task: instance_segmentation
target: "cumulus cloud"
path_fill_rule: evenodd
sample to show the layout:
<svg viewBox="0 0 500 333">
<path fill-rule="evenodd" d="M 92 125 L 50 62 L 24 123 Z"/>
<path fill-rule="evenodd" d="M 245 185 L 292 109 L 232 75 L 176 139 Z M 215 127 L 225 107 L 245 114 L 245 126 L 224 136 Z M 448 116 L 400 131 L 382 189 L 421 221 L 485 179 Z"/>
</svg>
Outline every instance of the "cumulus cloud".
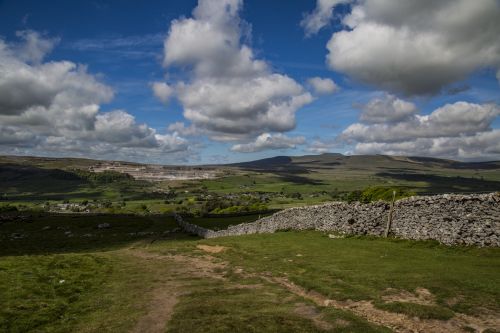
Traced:
<svg viewBox="0 0 500 333">
<path fill-rule="evenodd" d="M 192 125 L 186 126 L 185 122 L 177 122 L 170 124 L 168 127 L 168 131 L 178 133 L 179 135 L 186 136 L 198 136 L 204 134 L 201 130 Z"/>
<path fill-rule="evenodd" d="M 8 126 L 0 125 L 0 145 L 11 145 L 30 146 L 36 143 L 35 140 L 37 139 L 35 135 L 29 131 L 24 130 L 13 126 Z"/>
<path fill-rule="evenodd" d="M 332 94 L 336 92 L 339 88 L 336 83 L 332 80 L 328 78 L 312 77 L 314 78 L 309 78 L 307 82 L 312 87 L 316 94 L 321 95 Z"/>
<path fill-rule="evenodd" d="M 184 116 L 198 127 L 214 132 L 213 138 L 223 135 L 237 139 L 263 131 L 275 131 L 280 132 L 292 130 L 295 126 L 295 112 L 304 105 L 312 101 L 310 93 L 304 93 L 300 85 L 288 77 L 277 74 L 271 74 L 261 77 L 257 77 L 251 80 L 231 79 L 216 82 L 210 79 L 206 80 L 198 80 L 188 85 L 182 84 L 178 86 L 178 97 L 184 108 Z"/>
<path fill-rule="evenodd" d="M 441 137 L 451 137 L 468 135 L 472 135 L 476 133 L 489 130 L 492 122 L 500 113 L 500 108 L 492 104 L 484 104 L 482 105 L 464 102 L 458 102 L 453 104 L 449 104 L 437 109 L 428 115 L 415 115 L 396 123 L 391 122 L 385 123 L 368 124 L 356 123 L 351 125 L 343 131 L 342 137 L 360 142 L 394 142 L 410 140 L 420 137 L 434 138 Z"/>
<path fill-rule="evenodd" d="M 243 4 L 241 0 L 228 0 L 218 1 L 200 0 L 193 12 L 191 18 L 181 18 L 173 21 L 164 44 L 164 66 L 168 68 L 176 66 L 187 70 L 189 79 L 175 85 L 176 96 L 184 108 L 184 116 L 194 126 L 215 140 L 228 141 L 249 139 L 265 132 L 282 132 L 292 130 L 295 126 L 295 114 L 298 109 L 312 101 L 312 96 L 298 83 L 286 75 L 274 73 L 266 62 L 255 58 L 253 50 L 243 42 L 250 34 L 250 26 L 238 16 Z"/>
<path fill-rule="evenodd" d="M 418 138 L 412 141 L 396 142 L 392 143 L 374 142 L 360 143 L 356 145 L 355 153 L 360 154 L 383 154 L 394 155 L 417 156 L 426 156 L 475 161 L 484 160 L 498 160 L 500 157 L 500 130 L 495 129 L 488 132 L 481 132 L 471 136 L 461 137 L 423 138 Z"/>
<path fill-rule="evenodd" d="M 21 31 L 17 31 L 15 35 L 24 41 L 18 45 L 17 53 L 20 58 L 25 61 L 33 63 L 39 63 L 42 61 L 46 54 L 50 53 L 55 46 L 61 40 L 58 38 L 52 38 L 42 37 L 38 32 L 31 30 L 25 30 Z"/>
<path fill-rule="evenodd" d="M 160 101 L 166 104 L 174 93 L 174 89 L 164 82 L 153 82 L 151 86 L 154 94 Z"/>
<path fill-rule="evenodd" d="M 69 105 L 78 107 L 106 102 L 113 97 L 112 89 L 96 80 L 93 76 L 88 74 L 84 66 L 79 66 L 69 61 L 50 62 L 42 64 L 30 64 L 20 59 L 14 49 L 0 40 L 0 61 L 2 65 L 0 73 L 0 115 L 18 115 L 25 112 L 34 107 L 47 108 L 53 104 L 65 107 Z"/>
<path fill-rule="evenodd" d="M 327 140 L 315 140 L 308 145 L 306 149 L 306 151 L 317 154 L 327 153 L 332 151 L 334 148 L 338 148 L 342 145 L 341 144 L 338 140 L 334 139 L 331 139 Z"/>
<path fill-rule="evenodd" d="M 417 155 L 456 158 L 460 159 L 489 158 L 500 158 L 498 145 L 495 141 L 500 130 L 491 128 L 492 123 L 500 114 L 500 106 L 493 104 L 478 104 L 466 102 L 459 102 L 444 105 L 427 115 L 420 115 L 413 104 L 398 99 L 388 94 L 384 99 L 375 99 L 368 103 L 360 117 L 361 122 L 350 125 L 341 134 L 338 139 L 343 142 L 355 145 L 354 153 L 363 154 Z"/>
<path fill-rule="evenodd" d="M 331 69 L 345 73 L 359 81 L 393 91 L 411 95 L 437 94 L 443 87 L 466 78 L 469 74 L 478 69 L 490 67 L 500 69 L 500 24 L 500 3 L 495 0 L 463 1 L 427 1 L 415 0 L 407 1 L 365 0 L 353 3 L 351 12 L 342 19 L 347 28 L 333 34 L 327 45 L 328 50 L 327 63 Z"/>
<path fill-rule="evenodd" d="M 102 112 L 99 107 L 113 98 L 113 90 L 87 71 L 87 67 L 67 61 L 42 62 L 44 56 L 54 47 L 56 39 L 47 38 L 33 31 L 18 33 L 22 42 L 9 44 L 0 39 L 0 149 L 3 153 L 30 154 L 82 154 L 83 156 L 106 157 L 112 156 L 116 158 L 127 159 L 149 155 L 167 159 L 166 154 L 184 152 L 188 151 L 188 142 L 176 133 L 162 134 L 145 124 L 137 123 L 133 116 L 122 110 Z M 139 153 L 136 148 L 141 148 Z"/>
<path fill-rule="evenodd" d="M 392 95 L 387 95 L 382 98 L 376 98 L 372 100 L 367 104 L 362 107 L 362 112 L 360 116 L 360 120 L 365 123 L 392 123 L 404 120 L 418 112 L 417 108 L 413 103 L 402 100 Z"/>
<path fill-rule="evenodd" d="M 300 23 L 300 25 L 305 29 L 306 36 L 310 36 L 317 33 L 324 27 L 328 25 L 333 16 L 333 10 L 336 5 L 343 3 L 348 2 L 348 0 L 317 0 L 315 9 L 310 13 L 306 14 Z"/>
<path fill-rule="evenodd" d="M 242 144 L 237 144 L 232 147 L 230 151 L 245 153 L 255 152 L 272 149 L 272 150 L 296 148 L 296 146 L 305 143 L 305 138 L 301 136 L 295 137 L 289 137 L 283 134 L 279 133 L 277 134 L 263 133 L 256 138 L 253 142 Z"/>
</svg>

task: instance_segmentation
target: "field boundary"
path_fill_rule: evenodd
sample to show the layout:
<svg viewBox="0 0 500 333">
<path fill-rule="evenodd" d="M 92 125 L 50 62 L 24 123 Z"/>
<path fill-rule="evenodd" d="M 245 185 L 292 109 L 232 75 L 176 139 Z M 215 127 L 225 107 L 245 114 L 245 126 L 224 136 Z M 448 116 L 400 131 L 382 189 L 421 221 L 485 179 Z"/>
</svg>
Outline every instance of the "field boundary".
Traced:
<svg viewBox="0 0 500 333">
<path fill-rule="evenodd" d="M 500 192 L 495 193 L 466 195 L 448 194 L 432 196 L 421 196 L 402 199 L 396 202 L 394 206 L 392 227 L 389 234 L 398 238 L 418 240 L 435 240 L 447 245 L 500 246 Z M 384 234 L 389 206 L 385 201 L 366 204 L 360 203 L 333 202 L 320 205 L 301 207 L 286 209 L 253 222 L 231 226 L 224 230 L 214 231 L 184 221 L 181 216 L 175 215 L 176 222 L 185 230 L 204 238 L 211 238 L 262 233 L 272 233 L 282 230 L 317 230 L 338 233 L 348 235 L 367 235 L 380 236 Z"/>
</svg>

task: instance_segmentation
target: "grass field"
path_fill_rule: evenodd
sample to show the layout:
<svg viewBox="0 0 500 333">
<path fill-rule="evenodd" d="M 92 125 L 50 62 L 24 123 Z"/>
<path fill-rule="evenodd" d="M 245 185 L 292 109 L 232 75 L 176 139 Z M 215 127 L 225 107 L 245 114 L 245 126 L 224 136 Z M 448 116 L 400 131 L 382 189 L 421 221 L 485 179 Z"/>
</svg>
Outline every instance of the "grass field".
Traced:
<svg viewBox="0 0 500 333">
<path fill-rule="evenodd" d="M 500 309 L 500 249 L 446 247 L 433 243 L 359 237 L 332 239 L 319 232 L 288 232 L 204 240 L 177 232 L 172 219 L 165 216 L 43 216 L 28 222 L 10 221 L 0 225 L 1 246 L 0 260 L 0 332 L 108 332 L 153 331 L 153 326 L 168 332 L 385 332 L 415 325 L 450 325 L 458 331 L 493 328 Z M 98 229 L 97 224 L 110 223 L 110 228 Z M 224 224 L 235 223 L 235 218 L 229 218 Z"/>
<path fill-rule="evenodd" d="M 0 241 L 2 245 L 0 249 L 0 255 L 49 254 L 71 252 L 90 252 L 110 250 L 121 248 L 141 239 L 153 239 L 162 237 L 164 232 L 177 228 L 174 219 L 170 216 L 100 215 L 70 214 L 48 214 L 42 213 L 24 221 L 13 221 L 0 224 Z M 99 225 L 109 224 L 107 228 L 99 228 Z"/>
</svg>

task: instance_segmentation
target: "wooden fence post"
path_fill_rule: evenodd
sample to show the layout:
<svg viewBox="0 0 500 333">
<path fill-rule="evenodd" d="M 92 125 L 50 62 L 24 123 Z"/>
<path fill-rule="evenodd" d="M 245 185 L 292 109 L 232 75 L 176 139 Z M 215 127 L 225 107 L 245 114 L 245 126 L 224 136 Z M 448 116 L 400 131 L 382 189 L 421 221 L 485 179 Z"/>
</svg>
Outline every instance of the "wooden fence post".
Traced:
<svg viewBox="0 0 500 333">
<path fill-rule="evenodd" d="M 384 236 L 387 238 L 390 232 L 390 230 L 392 225 L 393 211 L 395 199 L 396 191 L 393 191 L 393 195 L 389 213 L 387 223 L 385 232 Z"/>
</svg>

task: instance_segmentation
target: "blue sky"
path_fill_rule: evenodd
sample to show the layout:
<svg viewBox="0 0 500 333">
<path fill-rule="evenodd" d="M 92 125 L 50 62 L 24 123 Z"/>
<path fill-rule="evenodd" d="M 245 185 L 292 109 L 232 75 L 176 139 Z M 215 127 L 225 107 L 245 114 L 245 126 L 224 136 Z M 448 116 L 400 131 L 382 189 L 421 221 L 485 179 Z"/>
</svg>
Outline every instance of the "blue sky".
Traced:
<svg viewBox="0 0 500 333">
<path fill-rule="evenodd" d="M 211 1 L 35 1 L 0 1 L 0 33 L 5 52 L 0 55 L 0 66 L 10 69 L 0 73 L 0 87 L 4 86 L 4 94 L 0 93 L 0 153 L 111 158 L 162 163 L 210 163 L 243 161 L 278 155 L 296 155 L 322 153 L 422 155 L 467 160 L 500 159 L 499 81 L 500 71 L 500 24 L 493 22 L 500 12 L 497 1 L 479 0 L 475 4 L 453 1 L 438 5 L 409 0 L 389 7 L 385 1 L 312 0 L 294 1 L 233 0 Z M 38 105 L 30 102 L 18 107 L 16 93 L 26 85 L 24 100 L 36 99 L 40 91 L 51 91 L 52 98 Z M 75 68 L 65 69 L 63 73 L 46 74 L 43 69 L 48 62 L 61 66 L 65 60 L 75 64 Z M 447 12 L 462 13 L 454 22 L 441 21 L 438 14 Z M 224 36 L 230 45 L 210 43 L 209 36 Z M 52 75 L 65 85 L 49 86 L 44 75 Z M 20 83 L 12 79 L 24 69 L 30 76 Z M 154 83 L 166 88 L 163 100 L 153 88 Z M 224 70 L 224 61 L 234 63 L 238 69 Z M 79 96 L 77 104 L 66 102 L 67 96 Z M 462 28 L 463 38 L 448 28 Z M 208 40 L 206 49 L 192 46 Z M 240 51 L 245 48 L 252 51 L 248 59 Z M 202 89 L 212 89 L 213 95 L 202 95 Z M 479 23 L 489 28 L 476 32 Z M 215 96 L 212 104 L 204 100 Z M 231 95 L 243 97 L 232 101 Z M 266 66 L 257 68 L 262 60 Z"/>
</svg>

